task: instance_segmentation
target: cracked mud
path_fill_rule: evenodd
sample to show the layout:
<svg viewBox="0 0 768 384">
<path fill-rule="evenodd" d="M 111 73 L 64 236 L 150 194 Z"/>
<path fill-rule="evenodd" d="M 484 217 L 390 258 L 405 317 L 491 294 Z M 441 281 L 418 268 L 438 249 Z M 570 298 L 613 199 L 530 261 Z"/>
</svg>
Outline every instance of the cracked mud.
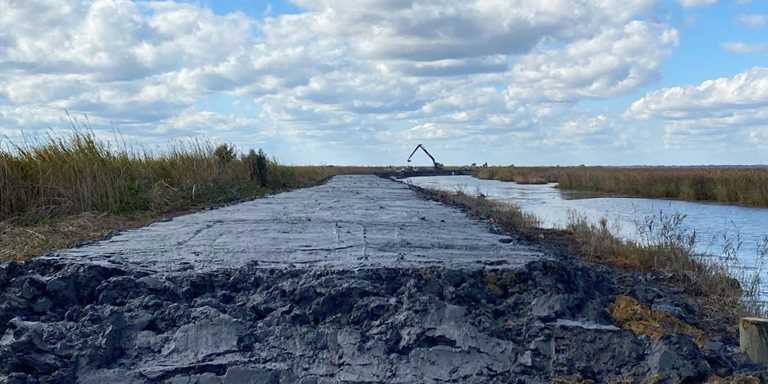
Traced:
<svg viewBox="0 0 768 384">
<path fill-rule="evenodd" d="M 672 334 L 653 341 L 616 327 L 606 309 L 618 293 L 624 293 L 616 273 L 553 254 L 489 230 L 488 224 L 470 219 L 460 211 L 422 198 L 402 184 L 371 176 L 347 176 L 333 178 L 328 184 L 216 210 L 181 217 L 48 257 L 0 266 L 0 382 L 15 383 L 509 383 L 546 383 L 557 377 L 576 375 L 602 382 L 624 377 L 631 382 L 654 376 L 673 382 L 698 382 L 713 374 L 725 375 L 751 368 L 728 340 L 697 346 L 689 336 Z M 641 283 L 629 291 L 647 304 L 691 311 L 661 290 L 652 297 Z"/>
</svg>

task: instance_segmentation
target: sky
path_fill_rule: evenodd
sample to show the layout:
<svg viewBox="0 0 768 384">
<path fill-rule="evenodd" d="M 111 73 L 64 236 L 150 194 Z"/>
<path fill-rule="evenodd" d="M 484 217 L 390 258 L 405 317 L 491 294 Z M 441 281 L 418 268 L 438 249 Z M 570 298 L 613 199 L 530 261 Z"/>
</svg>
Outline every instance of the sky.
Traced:
<svg viewBox="0 0 768 384">
<path fill-rule="evenodd" d="M 286 164 L 402 165 L 415 144 L 422 143 L 445 164 L 554 165 L 625 165 L 768 164 L 768 0 L 316 0 L 254 1 L 0 0 L 0 145 L 30 142 L 70 132 L 72 123 L 87 127 L 101 138 L 157 150 L 191 138 L 231 143 L 242 151 L 260 147 Z M 430 164 L 427 157 L 418 155 L 416 165 Z"/>
</svg>

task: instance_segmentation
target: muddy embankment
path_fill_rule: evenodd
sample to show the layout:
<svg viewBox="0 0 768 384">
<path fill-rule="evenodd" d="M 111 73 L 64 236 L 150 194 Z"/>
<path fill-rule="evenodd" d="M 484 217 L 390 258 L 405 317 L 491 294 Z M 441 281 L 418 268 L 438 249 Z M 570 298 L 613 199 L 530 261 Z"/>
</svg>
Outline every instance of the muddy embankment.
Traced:
<svg viewBox="0 0 768 384">
<path fill-rule="evenodd" d="M 489 231 L 488 225 L 468 219 L 462 212 L 424 199 L 400 184 L 368 176 L 335 177 L 328 184 L 214 211 L 179 218 L 56 255 L 0 266 L 0 382 L 13 383 L 411 383 L 546 383 L 571 376 L 600 381 L 701 382 L 710 377 L 760 371 L 737 352 L 735 342 L 727 333 L 704 328 L 695 305 L 651 275 L 628 275 L 582 263 L 562 253 Z M 641 335 L 636 323 L 649 309 L 690 326 L 679 333 Z M 616 315 L 617 297 L 632 297 L 641 303 L 619 322 Z"/>
</svg>

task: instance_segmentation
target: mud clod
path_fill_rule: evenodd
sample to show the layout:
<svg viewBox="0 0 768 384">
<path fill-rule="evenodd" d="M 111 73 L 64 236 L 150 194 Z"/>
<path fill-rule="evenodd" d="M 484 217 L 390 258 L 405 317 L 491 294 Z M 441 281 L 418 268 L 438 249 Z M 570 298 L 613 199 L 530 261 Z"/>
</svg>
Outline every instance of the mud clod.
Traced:
<svg viewBox="0 0 768 384">
<path fill-rule="evenodd" d="M 65 303 L 52 298 L 73 296 L 68 290 L 91 266 L 55 266 L 60 262 L 40 259 L 13 266 L 2 292 L 6 322 L 0 345 L 0 370 L 9 384 L 33 377 L 46 383 L 60 380 L 167 383 L 182 382 L 217 383 L 240 382 L 277 383 L 385 382 L 504 383 L 517 378 L 526 382 L 543 382 L 570 375 L 600 383 L 619 376 L 639 380 L 655 375 L 684 383 L 706 377 L 717 370 L 709 361 L 727 353 L 725 346 L 709 342 L 703 353 L 688 335 L 668 335 L 655 338 L 641 338 L 611 325 L 606 298 L 612 294 L 611 278 L 584 266 L 558 261 L 533 261 L 516 270 L 389 269 L 345 270 L 315 270 L 263 269 L 256 264 L 237 269 L 213 272 L 149 277 L 126 271 L 102 273 L 86 286 L 93 293 Z M 47 297 L 52 304 L 42 316 L 31 309 L 30 302 Z M 54 285 L 40 280 L 39 270 L 56 269 Z M 619 297 L 613 308 L 637 304 L 633 300 Z M 11 299 L 31 290 L 35 293 L 22 301 Z M 194 295 L 181 293 L 192 288 Z"/>
</svg>

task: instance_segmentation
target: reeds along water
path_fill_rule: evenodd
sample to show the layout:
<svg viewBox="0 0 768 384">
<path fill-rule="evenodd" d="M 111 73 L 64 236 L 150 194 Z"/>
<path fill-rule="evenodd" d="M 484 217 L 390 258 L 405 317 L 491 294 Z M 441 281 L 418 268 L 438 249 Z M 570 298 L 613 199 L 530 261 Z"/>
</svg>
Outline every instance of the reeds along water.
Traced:
<svg viewBox="0 0 768 384">
<path fill-rule="evenodd" d="M 70 136 L 63 138 L 50 137 L 42 142 L 20 144 L 12 143 L 0 149 L 0 221 L 10 219 L 31 222 L 54 216 L 90 212 L 124 213 L 144 210 L 166 211 L 259 196 L 271 190 L 295 187 L 316 183 L 338 171 L 328 167 L 289 167 L 280 165 L 273 159 L 267 160 L 267 178 L 265 184 L 253 179 L 252 166 L 245 157 L 241 158 L 233 147 L 224 145 L 217 147 L 203 140 L 194 140 L 175 143 L 159 151 L 150 151 L 133 148 L 125 144 L 99 140 L 90 132 L 74 131 Z"/>
<path fill-rule="evenodd" d="M 722 247 L 703 253 L 696 250 L 697 232 L 685 224 L 686 216 L 679 213 L 668 214 L 661 211 L 654 215 L 638 218 L 635 224 L 640 235 L 639 240 L 623 240 L 613 236 L 607 218 L 594 223 L 574 211 L 569 214 L 567 229 L 579 245 L 580 253 L 588 259 L 623 267 L 630 270 L 668 273 L 687 280 L 686 288 L 696 295 L 705 297 L 708 302 L 733 312 L 734 316 L 751 315 L 768 316 L 768 304 L 764 277 L 768 260 L 768 236 L 763 237 L 755 249 L 754 264 L 748 267 L 736 256 L 744 243 L 739 233 L 723 233 Z"/>
<path fill-rule="evenodd" d="M 561 188 L 566 189 L 599 192 L 640 197 L 669 198 L 696 201 L 712 201 L 762 207 L 768 207 L 768 167 L 754 167 L 748 168 L 730 167 L 550 167 L 490 167 L 475 169 L 474 177 L 526 183 L 535 182 L 557 182 Z"/>
</svg>

